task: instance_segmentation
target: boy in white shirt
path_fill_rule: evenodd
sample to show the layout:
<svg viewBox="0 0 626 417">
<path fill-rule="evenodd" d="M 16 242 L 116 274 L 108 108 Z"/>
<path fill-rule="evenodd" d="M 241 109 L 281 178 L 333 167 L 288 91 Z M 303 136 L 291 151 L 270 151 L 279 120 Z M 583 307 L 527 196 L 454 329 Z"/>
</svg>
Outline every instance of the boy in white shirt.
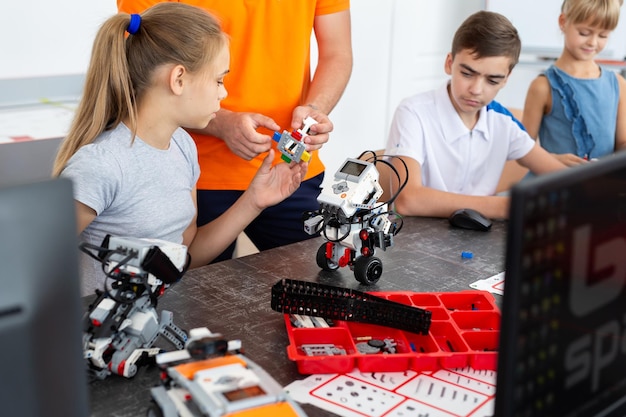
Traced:
<svg viewBox="0 0 626 417">
<path fill-rule="evenodd" d="M 480 11 L 467 18 L 455 33 L 451 51 L 445 59 L 445 71 L 451 77 L 441 88 L 416 95 L 403 100 L 396 110 L 391 127 L 385 154 L 402 157 L 409 169 L 409 181 L 395 201 L 395 210 L 402 215 L 449 217 L 456 209 L 471 208 L 490 218 L 508 218 L 509 197 L 494 195 L 499 180 L 506 161 L 514 159 L 534 173 L 541 174 L 565 168 L 565 166 L 544 150 L 528 135 L 521 124 L 503 107 L 492 99 L 503 88 L 519 58 L 521 42 L 517 31 L 508 19 L 495 12 Z M 401 170 L 401 161 L 391 157 L 391 161 Z"/>
</svg>

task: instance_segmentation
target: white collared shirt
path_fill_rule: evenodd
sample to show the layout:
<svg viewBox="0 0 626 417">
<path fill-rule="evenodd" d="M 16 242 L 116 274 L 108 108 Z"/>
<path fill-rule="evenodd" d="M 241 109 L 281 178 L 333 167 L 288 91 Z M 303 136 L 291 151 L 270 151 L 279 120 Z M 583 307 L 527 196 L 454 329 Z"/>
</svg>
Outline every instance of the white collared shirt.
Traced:
<svg viewBox="0 0 626 417">
<path fill-rule="evenodd" d="M 441 88 L 418 94 L 403 100 L 396 110 L 392 123 L 385 154 L 389 155 L 406 156 L 414 159 L 421 165 L 422 185 L 444 191 L 472 195 L 494 195 L 497 186 L 506 161 L 523 157 L 533 148 L 535 142 L 505 108 L 495 101 L 480 110 L 478 121 L 472 130 L 467 128 L 454 108 L 447 92 L 448 81 Z"/>
</svg>

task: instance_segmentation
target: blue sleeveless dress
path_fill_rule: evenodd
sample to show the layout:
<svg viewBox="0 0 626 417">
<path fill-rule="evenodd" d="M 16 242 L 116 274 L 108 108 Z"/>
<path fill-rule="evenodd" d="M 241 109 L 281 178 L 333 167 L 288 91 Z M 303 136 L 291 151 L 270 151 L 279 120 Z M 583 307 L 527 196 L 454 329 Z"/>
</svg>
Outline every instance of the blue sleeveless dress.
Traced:
<svg viewBox="0 0 626 417">
<path fill-rule="evenodd" d="M 539 132 L 539 139 L 542 147 L 552 153 L 560 154 L 567 153 L 575 154 L 582 158 L 597 158 L 614 152 L 615 141 L 617 110 L 619 99 L 619 86 L 615 74 L 611 71 L 602 69 L 600 78 L 593 79 L 586 79 L 574 78 L 553 65 L 543 73 L 547 78 L 551 87 L 552 97 L 552 111 L 543 117 Z"/>
</svg>

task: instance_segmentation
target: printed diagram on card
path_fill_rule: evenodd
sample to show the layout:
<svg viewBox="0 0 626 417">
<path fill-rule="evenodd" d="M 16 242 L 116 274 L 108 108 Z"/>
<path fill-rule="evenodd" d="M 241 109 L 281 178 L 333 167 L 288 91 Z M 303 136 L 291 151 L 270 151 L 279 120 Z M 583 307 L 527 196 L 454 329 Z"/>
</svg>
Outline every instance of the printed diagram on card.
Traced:
<svg viewBox="0 0 626 417">
<path fill-rule="evenodd" d="M 488 291 L 494 294 L 503 295 L 504 287 L 505 271 L 504 271 L 485 279 L 476 281 L 469 286 L 474 289 Z"/>
<path fill-rule="evenodd" d="M 495 397 L 496 371 L 464 369 L 444 369 L 433 372 L 423 372 L 409 371 L 399 372 L 369 373 L 357 371 L 346 374 L 334 374 L 312 375 L 303 380 L 294 382 L 285 388 L 296 401 L 308 403 L 341 416 L 350 417 L 364 416 L 376 417 L 480 417 L 492 415 Z"/>
</svg>

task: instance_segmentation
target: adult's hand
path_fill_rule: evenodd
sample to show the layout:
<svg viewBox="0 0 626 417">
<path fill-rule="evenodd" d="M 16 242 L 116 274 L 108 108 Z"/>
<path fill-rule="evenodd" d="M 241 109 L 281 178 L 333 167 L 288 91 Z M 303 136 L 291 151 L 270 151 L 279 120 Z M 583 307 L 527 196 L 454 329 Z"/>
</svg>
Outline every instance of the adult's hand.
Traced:
<svg viewBox="0 0 626 417">
<path fill-rule="evenodd" d="M 214 136 L 223 140 L 234 154 L 246 160 L 250 160 L 261 154 L 269 151 L 272 146 L 272 138 L 268 135 L 260 133 L 256 129 L 263 127 L 273 131 L 280 131 L 280 126 L 272 119 L 259 113 L 241 112 L 233 112 L 225 109 L 221 109 L 216 116 L 202 132 Z"/>
<path fill-rule="evenodd" d="M 291 125 L 292 129 L 295 130 L 300 129 L 303 125 L 303 120 L 307 117 L 311 117 L 317 121 L 318 123 L 311 126 L 308 135 L 303 138 L 307 151 L 312 151 L 320 149 L 329 139 L 329 134 L 333 129 L 334 127 L 328 116 L 323 112 L 308 106 L 299 106 L 294 109 Z"/>
</svg>

